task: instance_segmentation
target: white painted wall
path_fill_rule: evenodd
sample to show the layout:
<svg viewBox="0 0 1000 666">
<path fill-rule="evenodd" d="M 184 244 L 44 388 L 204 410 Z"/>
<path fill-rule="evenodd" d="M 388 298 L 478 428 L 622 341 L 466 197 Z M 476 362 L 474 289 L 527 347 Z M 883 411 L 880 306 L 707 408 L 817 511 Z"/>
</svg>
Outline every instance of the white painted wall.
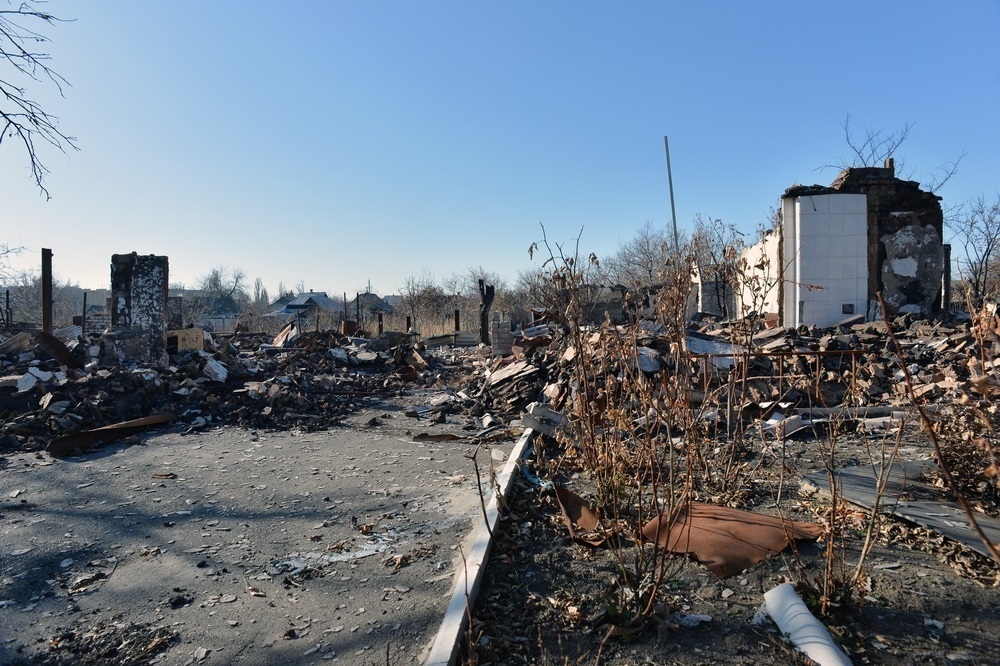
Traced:
<svg viewBox="0 0 1000 666">
<path fill-rule="evenodd" d="M 828 194 L 796 197 L 793 204 L 793 215 L 784 217 L 784 244 L 786 268 L 784 322 L 786 326 L 811 325 L 830 326 L 853 315 L 843 313 L 845 305 L 853 306 L 855 315 L 867 312 L 867 200 L 865 194 Z"/>
<path fill-rule="evenodd" d="M 781 233 L 771 233 L 755 244 L 744 249 L 741 254 L 741 262 L 745 265 L 748 279 L 743 280 L 736 297 L 737 317 L 747 316 L 752 310 L 761 313 L 779 313 L 779 284 L 783 270 L 779 263 L 779 249 L 781 241 Z"/>
</svg>

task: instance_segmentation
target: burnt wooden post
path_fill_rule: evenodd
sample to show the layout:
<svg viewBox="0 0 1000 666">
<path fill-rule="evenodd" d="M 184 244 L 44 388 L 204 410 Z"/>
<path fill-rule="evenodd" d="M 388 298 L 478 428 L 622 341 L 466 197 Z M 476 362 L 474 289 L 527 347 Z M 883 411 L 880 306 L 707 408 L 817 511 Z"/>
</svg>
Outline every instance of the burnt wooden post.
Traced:
<svg viewBox="0 0 1000 666">
<path fill-rule="evenodd" d="M 493 285 L 486 285 L 484 279 L 478 280 L 481 299 L 480 308 L 480 342 L 485 345 L 489 345 L 489 323 L 488 319 L 490 308 L 494 300 L 495 294 L 495 290 Z"/>
<path fill-rule="evenodd" d="M 377 315 L 377 323 L 378 333 L 380 336 L 383 332 L 383 314 L 380 310 Z"/>
<path fill-rule="evenodd" d="M 53 295 L 52 272 L 52 258 L 53 254 L 51 250 L 43 247 L 41 256 L 42 266 L 41 264 L 42 316 L 42 331 L 51 334 L 53 326 Z"/>
</svg>

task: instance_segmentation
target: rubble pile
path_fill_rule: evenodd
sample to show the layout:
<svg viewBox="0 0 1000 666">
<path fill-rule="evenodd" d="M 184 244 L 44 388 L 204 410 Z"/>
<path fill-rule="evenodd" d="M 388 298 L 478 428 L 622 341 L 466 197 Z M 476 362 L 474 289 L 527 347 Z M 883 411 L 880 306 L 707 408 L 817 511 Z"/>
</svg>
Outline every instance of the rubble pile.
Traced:
<svg viewBox="0 0 1000 666">
<path fill-rule="evenodd" d="M 806 580 L 838 555 L 824 545 L 859 538 L 866 526 L 861 509 L 902 519 L 877 521 L 879 538 L 869 569 L 889 586 L 907 589 L 907 583 L 890 579 L 883 567 L 921 581 L 899 547 L 932 553 L 978 584 L 996 585 L 998 571 L 931 457 L 936 453 L 914 404 L 920 405 L 938 436 L 944 456 L 980 526 L 996 544 L 1000 512 L 996 465 L 988 452 L 1000 450 L 998 410 L 990 399 L 995 387 L 996 331 L 953 318 L 935 322 L 900 316 L 887 322 L 848 321 L 833 327 L 767 328 L 746 336 L 742 323 L 704 319 L 689 325 L 684 341 L 655 322 L 614 328 L 610 324 L 575 335 L 576 346 L 557 334 L 550 344 L 497 362 L 466 391 L 497 408 L 529 399 L 543 403 L 529 406 L 522 423 L 535 431 L 532 449 L 526 454 L 517 492 L 508 499 L 509 519 L 497 529 L 489 572 L 474 619 L 480 661 L 541 661 L 556 653 L 568 661 L 598 651 L 615 663 L 648 662 L 647 656 L 690 664 L 703 659 L 707 632 L 688 630 L 690 617 L 711 625 L 729 646 L 761 604 L 757 590 L 767 590 L 780 575 Z M 700 561 L 720 582 L 708 581 L 700 567 L 686 571 L 672 557 L 654 570 L 668 571 L 669 590 L 641 621 L 624 593 L 647 594 L 641 583 L 633 590 L 632 581 L 647 581 L 654 566 L 642 570 L 642 557 L 618 535 L 639 533 L 668 550 Z M 785 548 L 784 540 L 766 544 L 765 524 L 776 519 L 778 536 L 790 536 L 789 525 L 803 529 L 796 541 L 824 533 L 830 523 L 816 517 L 840 510 L 849 528 L 839 528 L 821 546 L 796 545 L 795 568 L 777 558 L 765 559 Z M 630 452 L 643 451 L 649 441 L 679 471 L 676 482 L 656 479 Z M 860 627 L 884 632 L 885 618 L 898 607 L 913 612 L 910 598 L 905 603 L 870 598 L 878 619 Z M 648 520 L 651 509 L 675 491 L 687 505 Z M 879 455 L 898 444 L 898 460 L 881 458 L 889 472 L 876 471 Z M 652 419 L 691 416 L 654 432 Z M 903 482 L 887 491 L 893 470 L 906 464 Z M 625 574 L 607 584 L 610 558 Z M 864 655 L 865 641 L 837 640 Z M 816 499 L 831 486 L 838 503 Z M 779 502 L 780 520 L 770 516 Z M 747 632 L 749 646 L 760 637 Z M 550 638 L 537 627 L 552 627 Z"/>
<path fill-rule="evenodd" d="M 530 404 L 539 400 L 548 392 L 549 400 L 560 400 L 568 374 L 565 338 L 561 329 L 555 324 L 543 319 L 535 322 L 515 338 L 512 355 L 493 359 L 484 369 L 471 373 L 464 385 L 463 395 L 469 398 L 466 402 L 467 410 L 475 416 L 487 413 L 506 421 L 516 420 L 525 412 Z"/>
<path fill-rule="evenodd" d="M 933 322 L 903 315 L 889 324 L 878 322 L 846 324 L 831 328 L 767 329 L 753 336 L 751 345 L 742 354 L 749 361 L 744 380 L 746 400 L 758 404 L 781 400 L 786 407 L 855 408 L 877 406 L 901 407 L 911 405 L 906 381 L 921 402 L 960 403 L 964 396 L 987 398 L 995 387 L 992 370 L 993 345 L 963 321 Z M 709 323 L 694 333 L 702 337 L 728 341 L 732 333 L 730 328 Z M 696 354 L 702 361 L 699 373 L 710 367 L 708 379 L 718 385 L 718 364 L 711 368 L 712 354 Z M 890 327 L 899 346 L 899 354 L 889 334 Z M 742 359 L 737 351 L 737 370 Z"/>
<path fill-rule="evenodd" d="M 133 367 L 101 364 L 100 339 L 71 335 L 56 360 L 51 341 L 24 333 L 0 342 L 0 451 L 41 450 L 54 438 L 160 413 L 171 413 L 189 428 L 226 424 L 262 429 L 324 429 L 335 425 L 365 402 L 414 384 L 439 382 L 441 369 L 434 368 L 413 349 L 405 335 L 388 334 L 370 341 L 322 332 L 283 337 L 278 345 L 261 336 L 239 335 L 216 342 L 206 338 L 205 348 L 184 350 L 171 355 L 168 367 Z"/>
<path fill-rule="evenodd" d="M 853 408 L 870 407 L 908 407 L 906 373 L 916 396 L 925 402 L 960 403 L 963 395 L 987 397 L 996 385 L 991 378 L 993 346 L 987 337 L 983 343 L 967 322 L 954 321 L 935 323 L 903 315 L 890 324 L 903 354 L 900 359 L 884 322 L 850 323 L 830 328 L 768 328 L 754 335 L 749 345 L 737 344 L 739 325 L 713 321 L 692 324 L 687 333 L 693 404 L 703 400 L 726 401 L 727 393 L 716 391 L 734 378 L 739 390 L 734 395 L 743 403 L 732 406 L 741 417 L 757 416 L 778 400 L 783 409 Z M 577 353 L 554 325 L 536 339 L 518 339 L 512 356 L 495 360 L 485 372 L 474 374 L 464 392 L 476 400 L 476 409 L 497 414 L 518 416 L 532 402 L 540 400 L 560 409 L 569 389 L 569 367 Z M 673 340 L 652 326 L 636 339 L 636 363 L 646 376 L 673 371 L 664 360 L 671 352 Z M 593 345 L 581 353 L 600 354 Z M 597 331 L 590 340 L 599 340 Z"/>
<path fill-rule="evenodd" d="M 77 329 L 64 332 L 65 348 L 54 338 L 22 333 L 0 341 L 0 450 L 40 450 L 53 438 L 161 413 L 171 413 L 190 428 L 223 423 L 259 429 L 324 429 L 335 425 L 365 401 L 418 386 L 461 387 L 460 398 L 450 409 L 511 422 L 521 417 L 533 401 L 563 410 L 571 389 L 571 367 L 575 353 L 596 353 L 593 348 L 573 349 L 562 327 L 543 319 L 526 328 L 515 340 L 512 355 L 489 360 L 481 348 L 437 348 L 429 351 L 403 333 L 386 333 L 371 341 L 327 332 L 295 334 L 285 331 L 272 341 L 262 335 L 240 334 L 172 354 L 167 367 L 132 367 L 101 364 L 100 338 L 83 337 Z M 917 398 L 949 410 L 972 409 L 962 396 L 985 398 L 994 390 L 993 331 L 984 334 L 962 321 L 928 322 L 904 315 L 890 323 L 903 354 L 899 359 L 884 322 L 848 323 L 834 328 L 764 329 L 746 346 L 737 345 L 738 324 L 701 320 L 687 331 L 693 403 L 707 401 L 721 420 L 731 413 L 744 420 L 772 416 L 777 404 L 783 413 L 822 408 L 858 408 L 908 406 L 906 373 Z M 654 327 L 636 338 L 638 368 L 649 377 L 674 370 L 665 362 L 674 342 Z M 953 430 L 965 423 L 966 431 L 948 435 L 971 440 L 983 437 L 981 411 L 952 418 L 945 427 Z M 726 405 L 724 387 L 736 371 L 738 405 Z"/>
</svg>

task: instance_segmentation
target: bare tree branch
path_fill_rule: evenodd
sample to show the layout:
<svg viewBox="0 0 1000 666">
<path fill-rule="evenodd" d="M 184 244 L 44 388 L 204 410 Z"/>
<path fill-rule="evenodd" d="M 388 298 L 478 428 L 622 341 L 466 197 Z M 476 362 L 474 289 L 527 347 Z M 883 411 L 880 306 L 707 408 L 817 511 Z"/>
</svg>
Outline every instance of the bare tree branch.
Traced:
<svg viewBox="0 0 1000 666">
<path fill-rule="evenodd" d="M 867 128 L 862 137 L 856 134 L 850 123 L 849 114 L 841 124 L 844 134 L 844 140 L 850 152 L 848 157 L 842 157 L 831 163 L 825 164 L 819 169 L 836 169 L 840 171 L 848 168 L 871 167 L 881 167 L 889 157 L 894 160 L 895 172 L 908 179 L 914 179 L 914 170 L 907 171 L 904 158 L 898 154 L 899 149 L 909 138 L 914 123 L 907 121 L 900 130 L 888 132 L 883 128 L 877 129 Z M 964 152 L 954 160 L 947 162 L 933 170 L 930 180 L 922 184 L 923 188 L 932 193 L 936 193 L 957 173 L 959 164 L 965 156 Z"/>
<path fill-rule="evenodd" d="M 849 114 L 841 124 L 844 134 L 844 140 L 851 153 L 848 158 L 839 158 L 834 163 L 826 164 L 822 168 L 834 168 L 841 170 L 846 168 L 869 167 L 881 166 L 887 158 L 891 157 L 895 159 L 898 168 L 902 169 L 902 160 L 895 155 L 901 145 L 907 140 L 914 124 L 908 121 L 902 129 L 894 132 L 888 132 L 883 128 L 876 130 L 868 127 L 863 137 L 858 137 L 850 125 Z"/>
<path fill-rule="evenodd" d="M 951 162 L 947 162 L 935 169 L 934 174 L 930 182 L 925 185 L 926 189 L 932 193 L 937 193 L 957 172 L 959 164 L 966 154 L 964 150 L 959 157 Z"/>
<path fill-rule="evenodd" d="M 39 190 L 47 199 L 52 198 L 43 182 L 49 171 L 43 162 L 39 150 L 41 144 L 49 144 L 65 154 L 67 147 L 77 151 L 76 138 L 63 133 L 58 127 L 58 118 L 48 112 L 28 94 L 28 85 L 52 83 L 62 97 L 64 86 L 70 85 L 64 78 L 48 66 L 50 56 L 44 52 L 32 50 L 31 45 L 49 43 L 48 38 L 28 26 L 34 23 L 52 25 L 60 19 L 38 8 L 43 0 L 25 0 L 15 7 L 11 0 L 6 3 L 14 9 L 0 9 L 0 63 L 4 62 L 12 68 L 11 76 L 0 78 L 0 147 L 6 139 L 19 144 L 28 157 L 32 178 Z"/>
<path fill-rule="evenodd" d="M 666 228 L 647 221 L 632 238 L 622 243 L 614 254 L 607 257 L 602 261 L 604 278 L 613 284 L 621 284 L 632 288 L 649 286 L 659 283 L 664 268 L 673 249 L 673 238 Z"/>
<path fill-rule="evenodd" d="M 1000 293 L 1000 212 L 1000 195 L 992 202 L 980 197 L 966 204 L 954 214 L 947 216 L 945 223 L 953 233 L 951 241 L 958 249 L 955 259 L 972 308 L 979 308 L 987 298 L 997 298 Z"/>
<path fill-rule="evenodd" d="M 0 285 L 5 284 L 12 276 L 10 272 L 10 259 L 24 251 L 24 247 L 20 246 L 10 246 L 8 243 L 0 242 Z"/>
</svg>

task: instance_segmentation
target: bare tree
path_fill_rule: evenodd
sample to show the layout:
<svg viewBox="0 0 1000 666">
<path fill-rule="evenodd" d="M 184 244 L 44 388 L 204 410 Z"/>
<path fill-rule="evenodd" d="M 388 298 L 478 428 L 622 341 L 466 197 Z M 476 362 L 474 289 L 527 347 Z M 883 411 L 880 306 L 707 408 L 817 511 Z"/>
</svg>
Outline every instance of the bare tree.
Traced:
<svg viewBox="0 0 1000 666">
<path fill-rule="evenodd" d="M 245 303 L 249 298 L 246 288 L 246 274 L 242 269 L 236 268 L 230 270 L 223 266 L 213 268 L 210 272 L 199 279 L 199 290 L 210 296 L 222 298 L 231 298 L 235 301 Z"/>
<path fill-rule="evenodd" d="M 13 277 L 11 273 L 10 260 L 13 256 L 18 255 L 25 250 L 19 246 L 11 246 L 6 243 L 0 242 L 0 285 L 5 285 Z"/>
<path fill-rule="evenodd" d="M 872 128 L 866 129 L 863 137 L 856 135 L 850 124 L 849 114 L 841 124 L 845 142 L 850 151 L 849 158 L 840 158 L 834 164 L 826 165 L 841 169 L 852 167 L 874 167 L 881 166 L 887 158 L 894 157 L 897 167 L 902 169 L 904 161 L 896 156 L 897 151 L 907 139 L 914 125 L 910 122 L 906 122 L 900 130 L 889 132 L 882 128 L 876 130 Z"/>
<path fill-rule="evenodd" d="M 957 213 L 948 217 L 945 223 L 953 233 L 951 242 L 961 250 L 955 258 L 962 279 L 968 291 L 968 299 L 973 309 L 982 306 L 984 299 L 1000 297 L 1000 193 L 991 203 L 981 196 L 962 206 Z"/>
<path fill-rule="evenodd" d="M 7 74 L 0 76 L 0 146 L 6 140 L 18 143 L 26 154 L 34 182 L 46 199 L 51 198 L 43 180 L 49 171 L 43 162 L 39 150 L 43 143 L 65 153 L 67 147 L 76 150 L 75 138 L 63 133 L 58 127 L 58 120 L 29 95 L 29 86 L 50 82 L 62 96 L 64 87 L 69 85 L 65 79 L 48 66 L 50 55 L 35 48 L 50 42 L 39 30 L 60 20 L 40 8 L 39 0 L 6 0 L 7 9 L 0 9 L 0 60 L 10 67 Z"/>
<path fill-rule="evenodd" d="M 647 221 L 632 238 L 621 244 L 616 252 L 602 261 L 602 276 L 608 283 L 625 285 L 631 289 L 656 285 L 661 281 L 661 276 L 670 256 L 674 253 L 673 235 L 667 228 L 654 225 L 651 221 Z"/>
<path fill-rule="evenodd" d="M 264 286 L 263 282 L 259 277 L 255 279 L 253 296 L 251 303 L 256 307 L 266 308 L 270 304 L 270 299 L 268 291 Z"/>
<path fill-rule="evenodd" d="M 42 317 L 42 284 L 41 275 L 34 271 L 24 271 L 11 277 L 5 286 L 10 294 L 12 323 L 17 322 L 32 324 L 40 324 Z M 53 324 L 58 327 L 70 325 L 73 316 L 81 314 L 84 290 L 68 280 L 63 281 L 57 276 L 53 276 L 52 285 L 52 298 Z"/>
<path fill-rule="evenodd" d="M 442 309 L 445 298 L 445 294 L 441 287 L 436 284 L 432 275 L 425 271 L 418 275 L 412 275 L 406 279 L 401 290 L 400 309 L 406 312 L 411 318 L 411 326 L 420 331 L 421 323 L 428 323 L 438 318 Z"/>
<path fill-rule="evenodd" d="M 247 291 L 245 272 L 240 268 L 229 269 L 223 266 L 211 268 L 209 273 L 199 277 L 195 291 L 182 293 L 185 322 L 217 325 L 220 321 L 229 322 L 250 303 L 250 297 Z"/>
<path fill-rule="evenodd" d="M 904 158 L 898 153 L 901 146 L 909 139 L 914 123 L 906 122 L 901 129 L 889 132 L 884 128 L 875 129 L 867 128 L 863 135 L 856 134 L 850 123 L 849 114 L 841 124 L 844 135 L 844 140 L 849 150 L 848 156 L 839 158 L 834 162 L 821 167 L 839 169 L 882 166 L 888 158 L 893 158 L 896 172 L 906 178 L 913 178 L 914 170 L 907 171 Z M 959 163 L 966 156 L 964 152 L 954 160 L 945 163 L 932 170 L 929 179 L 921 184 L 928 192 L 937 193 L 957 172 Z"/>
<path fill-rule="evenodd" d="M 703 293 L 709 295 L 714 306 L 713 311 L 720 313 L 726 317 L 734 316 L 733 286 L 736 275 L 736 264 L 740 251 L 744 245 L 741 232 L 732 224 L 726 224 L 720 219 L 713 219 L 709 216 L 698 213 L 695 220 L 695 229 L 691 242 L 691 248 L 701 277 Z"/>
<path fill-rule="evenodd" d="M 239 331 L 250 331 L 259 332 L 267 329 L 265 317 L 268 312 L 268 307 L 270 303 L 270 298 L 267 290 L 264 286 L 263 282 L 259 277 L 255 279 L 252 296 L 244 291 L 244 297 L 233 301 L 239 306 Z M 239 274 L 243 271 L 234 271 Z"/>
</svg>

